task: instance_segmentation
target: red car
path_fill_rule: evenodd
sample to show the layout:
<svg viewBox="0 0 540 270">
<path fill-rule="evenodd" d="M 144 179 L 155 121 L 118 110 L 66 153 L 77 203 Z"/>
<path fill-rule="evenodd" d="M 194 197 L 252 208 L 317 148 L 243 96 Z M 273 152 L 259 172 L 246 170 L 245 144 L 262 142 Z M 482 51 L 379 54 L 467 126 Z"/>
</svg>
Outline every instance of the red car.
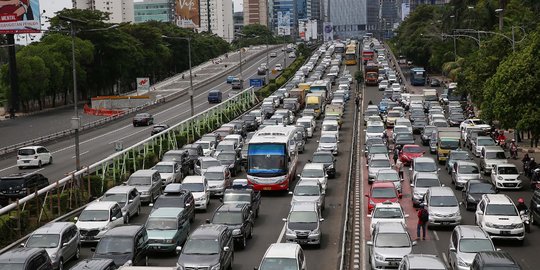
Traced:
<svg viewBox="0 0 540 270">
<path fill-rule="evenodd" d="M 398 202 L 402 195 L 398 193 L 393 182 L 374 182 L 371 186 L 370 193 L 365 195 L 369 199 L 368 208 L 368 213 L 371 213 L 377 203 L 381 203 L 389 201 L 390 202 Z"/>
<path fill-rule="evenodd" d="M 425 153 L 425 151 L 418 145 L 404 145 L 399 154 L 399 158 L 403 165 L 410 165 L 413 159 L 420 157 L 422 157 Z"/>
</svg>

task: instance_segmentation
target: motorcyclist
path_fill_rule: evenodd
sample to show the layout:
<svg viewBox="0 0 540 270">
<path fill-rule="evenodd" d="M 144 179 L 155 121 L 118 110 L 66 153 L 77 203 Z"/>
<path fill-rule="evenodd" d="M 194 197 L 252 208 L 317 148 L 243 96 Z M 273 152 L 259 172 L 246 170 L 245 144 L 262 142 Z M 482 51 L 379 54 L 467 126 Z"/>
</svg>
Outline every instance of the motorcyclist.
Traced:
<svg viewBox="0 0 540 270">
<path fill-rule="evenodd" d="M 512 139 L 510 144 L 510 148 L 509 146 L 511 156 L 515 159 L 517 159 L 517 145 L 515 139 Z"/>
<path fill-rule="evenodd" d="M 528 153 L 525 153 L 524 157 L 522 158 L 522 162 L 525 163 L 530 161 L 530 157 L 529 157 Z"/>
<path fill-rule="evenodd" d="M 531 157 L 530 160 L 529 165 L 529 169 L 530 171 L 534 170 L 537 166 L 537 162 L 536 164 L 534 157 Z"/>
<path fill-rule="evenodd" d="M 518 212 L 525 211 L 525 213 L 528 209 L 528 208 L 525 203 L 523 198 L 518 198 L 518 203 L 516 207 L 517 207 Z"/>
<path fill-rule="evenodd" d="M 501 130 L 500 129 L 499 134 L 497 137 L 497 141 L 499 145 L 503 146 L 505 144 L 506 140 L 506 135 L 505 137 L 504 132 L 505 131 Z"/>
</svg>

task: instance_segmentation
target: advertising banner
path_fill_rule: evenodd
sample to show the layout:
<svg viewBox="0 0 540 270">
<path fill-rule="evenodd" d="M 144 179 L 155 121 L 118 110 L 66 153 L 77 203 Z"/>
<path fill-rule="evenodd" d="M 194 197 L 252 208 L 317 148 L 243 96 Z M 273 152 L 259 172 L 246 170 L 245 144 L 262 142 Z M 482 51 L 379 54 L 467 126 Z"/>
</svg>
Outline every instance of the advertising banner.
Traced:
<svg viewBox="0 0 540 270">
<path fill-rule="evenodd" d="M 291 35 L 291 12 L 289 11 L 278 11 L 277 14 L 277 18 L 278 24 L 277 29 L 278 31 L 278 35 L 282 36 L 286 36 Z"/>
<path fill-rule="evenodd" d="M 136 78 L 137 82 L 137 92 L 138 94 L 143 93 L 150 91 L 150 79 L 147 77 L 143 77 L 141 78 Z"/>
<path fill-rule="evenodd" d="M 176 0 L 176 5 L 175 10 L 178 22 L 178 26 L 185 28 L 198 28 L 200 25 L 199 0 Z"/>
<path fill-rule="evenodd" d="M 40 33 L 39 29 L 41 28 L 40 19 L 40 13 L 39 0 L 0 0 L 0 34 L 8 34 L 31 33 Z"/>
<path fill-rule="evenodd" d="M 326 41 L 333 40 L 334 38 L 333 27 L 333 23 L 331 22 L 324 22 L 323 25 L 323 33 L 324 41 Z"/>
</svg>

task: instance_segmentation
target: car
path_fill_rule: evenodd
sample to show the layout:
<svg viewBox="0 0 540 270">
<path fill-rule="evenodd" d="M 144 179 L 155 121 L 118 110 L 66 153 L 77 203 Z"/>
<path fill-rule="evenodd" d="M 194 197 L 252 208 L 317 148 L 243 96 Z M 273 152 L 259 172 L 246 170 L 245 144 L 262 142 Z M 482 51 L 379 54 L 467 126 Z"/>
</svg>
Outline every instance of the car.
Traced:
<svg viewBox="0 0 540 270">
<path fill-rule="evenodd" d="M 455 114 L 451 114 L 448 118 L 449 125 L 452 127 L 459 127 L 460 123 L 465 120 L 463 113 L 453 113 Z"/>
<path fill-rule="evenodd" d="M 331 151 L 334 156 L 338 155 L 338 145 L 339 141 L 337 135 L 332 133 L 329 133 L 325 134 L 321 134 L 321 138 L 317 141 L 319 144 L 316 151 Z"/>
<path fill-rule="evenodd" d="M 440 87 L 441 85 L 441 83 L 439 79 L 435 78 L 431 78 L 430 81 L 430 86 L 433 87 Z"/>
<path fill-rule="evenodd" d="M 4 268 L 9 269 L 32 270 L 53 270 L 52 264 L 50 258 L 45 249 L 41 248 L 19 248 L 17 249 L 12 249 L 0 255 L 0 264 Z"/>
<path fill-rule="evenodd" d="M 505 152 L 500 146 L 485 146 L 482 152 L 482 157 L 480 160 L 480 166 L 481 172 L 485 175 L 490 175 L 494 166 L 498 165 L 507 164 L 508 162 Z"/>
<path fill-rule="evenodd" d="M 367 242 L 370 264 L 373 269 L 382 269 L 397 268 L 404 256 L 410 254 L 414 245 L 416 245 L 416 241 L 411 241 L 411 238 L 405 226 L 399 222 L 383 222 L 381 223 L 377 223 L 373 231 L 373 235 L 372 240 Z"/>
<path fill-rule="evenodd" d="M 427 121 L 423 118 L 418 118 L 420 119 L 416 119 L 412 122 L 412 126 L 413 134 L 422 134 L 423 129 L 428 125 Z"/>
<path fill-rule="evenodd" d="M 393 127 L 397 119 L 403 117 L 403 113 L 401 111 L 395 110 L 390 110 L 386 116 L 386 126 L 389 127 Z"/>
<path fill-rule="evenodd" d="M 377 223 L 386 222 L 399 222 L 406 225 L 406 219 L 409 215 L 405 213 L 403 209 L 399 203 L 389 202 L 377 203 L 375 206 L 371 214 L 368 214 L 367 217 L 371 219 L 370 226 L 370 233 L 374 229 Z"/>
<path fill-rule="evenodd" d="M 374 180 L 374 182 L 389 182 L 393 183 L 397 191 L 401 194 L 402 192 L 402 186 L 401 182 L 404 180 L 399 177 L 399 176 L 398 172 L 396 170 L 392 169 L 383 169 L 378 171 Z"/>
<path fill-rule="evenodd" d="M 236 151 L 220 151 L 216 156 L 217 160 L 223 165 L 228 166 L 229 171 L 231 172 L 231 176 L 237 176 L 242 170 L 240 153 Z"/>
<path fill-rule="evenodd" d="M 44 175 L 34 172 L 30 173 L 18 173 L 0 177 L 0 199 L 15 199 L 22 198 L 34 193 L 43 188 L 49 185 L 49 180 Z"/>
<path fill-rule="evenodd" d="M 189 219 L 192 223 L 195 219 L 195 200 L 193 195 L 190 191 L 183 188 L 181 184 L 177 183 L 173 183 L 166 186 L 164 190 L 164 194 L 158 197 L 155 202 L 150 204 L 152 208 L 152 212 L 157 210 L 161 208 L 167 208 L 171 207 L 184 209 L 184 213 Z"/>
<path fill-rule="evenodd" d="M 386 130 L 382 121 L 375 121 L 371 122 L 367 122 L 365 133 L 365 140 L 372 137 L 383 137 L 384 132 L 386 132 Z"/>
<path fill-rule="evenodd" d="M 234 179 L 233 183 L 231 188 L 226 189 L 223 198 L 219 200 L 224 204 L 246 204 L 253 215 L 253 219 L 258 218 L 261 201 L 261 192 L 253 189 L 251 185 L 249 185 L 247 179 Z"/>
<path fill-rule="evenodd" d="M 203 175 L 206 179 L 208 183 L 208 188 L 210 192 L 210 195 L 215 196 L 223 196 L 224 191 L 232 185 L 231 175 L 228 166 L 221 165 L 219 166 L 214 166 L 210 167 L 205 171 Z"/>
<path fill-rule="evenodd" d="M 435 161 L 432 157 L 420 157 L 415 159 L 414 159 L 409 170 L 412 171 L 412 178 L 414 178 L 415 174 L 419 172 L 423 172 L 438 173 L 439 169 Z"/>
<path fill-rule="evenodd" d="M 36 167 L 41 168 L 45 164 L 49 164 L 49 165 L 53 163 L 53 159 L 52 154 L 48 149 L 42 146 L 27 146 L 17 150 L 17 160 L 16 164 L 19 169 L 22 169 L 28 167 Z"/>
<path fill-rule="evenodd" d="M 289 194 L 293 195 L 291 201 L 291 205 L 298 202 L 312 202 L 316 203 L 320 211 L 324 211 L 325 207 L 325 192 L 319 182 L 314 180 L 301 180 L 295 185 L 294 191 L 290 191 Z"/>
<path fill-rule="evenodd" d="M 171 183 L 179 183 L 184 177 L 184 176 L 181 170 L 181 166 L 177 162 L 169 161 L 162 161 L 153 166 L 151 170 L 155 170 L 159 172 L 160 176 L 163 181 L 162 182 L 164 186 Z"/>
<path fill-rule="evenodd" d="M 404 256 L 399 266 L 398 270 L 423 270 L 427 269 L 434 270 L 447 270 L 446 265 L 439 257 L 435 255 L 423 254 L 409 254 Z"/>
<path fill-rule="evenodd" d="M 231 82 L 231 89 L 235 90 L 239 90 L 243 88 L 243 80 L 239 78 L 234 78 Z M 235 95 L 235 93 L 231 94 L 230 92 L 229 95 L 231 97 Z M 238 92 L 239 91 L 236 91 L 236 95 Z"/>
<path fill-rule="evenodd" d="M 380 203 L 388 201 L 397 203 L 401 197 L 401 194 L 398 194 L 397 190 L 392 182 L 374 182 L 371 186 L 369 193 L 364 196 L 368 198 L 368 213 L 371 213 L 377 203 Z"/>
<path fill-rule="evenodd" d="M 273 58 L 277 57 L 277 53 L 275 52 L 270 52 L 269 55 L 272 59 Z"/>
<path fill-rule="evenodd" d="M 411 185 L 413 197 L 412 195 L 413 206 L 417 207 L 421 205 L 424 200 L 424 196 L 430 187 L 438 187 L 442 186 L 442 185 L 437 174 L 435 173 L 423 172 L 419 172 L 413 177 Z"/>
<path fill-rule="evenodd" d="M 412 134 L 412 133 L 407 126 L 403 125 L 394 125 L 393 129 L 392 130 L 392 139 L 395 141 L 396 136 L 399 134 Z"/>
<path fill-rule="evenodd" d="M 131 186 L 136 188 L 140 193 L 141 202 L 146 203 L 153 203 L 161 193 L 163 185 L 161 177 L 158 171 L 149 169 L 151 170 L 139 170 L 130 175 L 129 179 L 124 183 L 128 186 Z"/>
<path fill-rule="evenodd" d="M 141 125 L 148 126 L 152 125 L 154 123 L 154 119 L 152 115 L 149 113 L 139 113 L 135 115 L 132 122 L 134 127 L 141 126 Z"/>
<path fill-rule="evenodd" d="M 336 159 L 330 151 L 317 151 L 313 153 L 312 158 L 310 162 L 317 163 L 323 163 L 329 178 L 335 178 L 336 176 Z"/>
<path fill-rule="evenodd" d="M 301 174 L 297 175 L 300 180 L 315 180 L 319 182 L 324 190 L 326 190 L 327 186 L 328 176 L 326 172 L 324 164 L 320 163 L 307 163 L 302 170 Z"/>
<path fill-rule="evenodd" d="M 283 69 L 282 65 L 279 63 L 275 65 L 274 70 L 278 71 L 282 71 Z"/>
<path fill-rule="evenodd" d="M 195 164 L 194 169 L 195 174 L 200 175 L 204 175 L 204 174 L 208 169 L 208 168 L 216 166 L 221 166 L 221 162 L 215 158 L 213 157 L 199 157 Z"/>
<path fill-rule="evenodd" d="M 473 126 L 481 128 L 485 131 L 491 131 L 491 126 L 485 123 L 483 120 L 475 118 L 470 118 L 472 119 L 467 119 L 463 121 L 460 125 L 460 129 L 462 132 L 469 126 Z"/>
<path fill-rule="evenodd" d="M 375 154 L 370 157 L 369 161 L 366 165 L 368 168 L 368 183 L 372 183 L 376 176 L 379 171 L 385 169 L 392 169 L 392 167 L 388 158 L 388 154 Z"/>
<path fill-rule="evenodd" d="M 229 152 L 238 153 L 241 148 L 240 144 L 236 141 L 226 140 L 222 140 L 216 147 L 214 154 L 214 157 L 217 157 L 222 152 Z M 231 135 L 226 135 L 229 136 Z"/>
<path fill-rule="evenodd" d="M 182 189 L 190 191 L 193 196 L 195 203 L 195 209 L 199 209 L 206 210 L 210 202 L 210 193 L 208 189 L 208 185 L 207 180 L 202 176 L 198 176 L 195 175 L 191 176 L 187 176 L 183 179 L 182 184 Z"/>
<path fill-rule="evenodd" d="M 436 131 L 437 127 L 428 125 L 427 126 L 426 125 L 422 131 L 421 130 L 420 136 L 422 143 L 422 145 L 426 146 L 429 145 L 429 142 L 433 133 L 433 131 Z"/>
<path fill-rule="evenodd" d="M 138 191 L 135 187 L 127 186 L 115 186 L 106 191 L 104 195 L 98 201 L 104 201 L 117 202 L 121 209 L 125 224 L 129 223 L 131 216 L 139 216 L 141 208 L 141 202 L 140 195 Z"/>
<path fill-rule="evenodd" d="M 451 175 L 453 171 L 453 166 L 455 162 L 460 160 L 465 161 L 470 161 L 473 159 L 472 158 L 467 151 L 456 149 L 457 150 L 452 150 L 449 152 L 445 167 L 449 175 L 450 174 Z"/>
<path fill-rule="evenodd" d="M 267 69 L 265 67 L 261 66 L 257 68 L 257 75 L 266 75 Z"/>
<path fill-rule="evenodd" d="M 368 159 L 368 161 L 370 160 L 373 155 L 380 154 L 385 154 L 387 155 L 389 150 L 388 149 L 387 145 L 383 144 L 373 144 L 366 150 L 368 151 L 364 151 L 365 155 Z"/>
<path fill-rule="evenodd" d="M 522 181 L 520 178 L 520 174 L 516 165 L 509 163 L 505 164 L 497 164 L 493 165 L 491 176 L 491 181 L 493 185 L 494 185 L 496 189 L 522 189 Z"/>
<path fill-rule="evenodd" d="M 116 266 L 122 266 L 130 261 L 129 265 L 137 265 L 148 266 L 149 239 L 144 225 L 127 225 L 123 226 L 117 227 L 106 232 L 100 240 L 94 250 L 93 258 L 100 259 L 112 259 Z"/>
<path fill-rule="evenodd" d="M 169 128 L 169 125 L 161 123 L 159 124 L 155 124 L 152 129 L 151 131 L 151 135 L 154 135 L 160 133 Z"/>
<path fill-rule="evenodd" d="M 452 226 L 459 225 L 462 219 L 458 201 L 451 188 L 443 186 L 441 187 L 432 187 L 428 188 L 426 193 L 424 196 L 424 201 L 423 203 L 429 214 L 429 221 L 428 226 L 432 227 L 437 226 Z"/>
<path fill-rule="evenodd" d="M 208 92 L 208 94 L 207 99 L 209 103 L 221 103 L 223 98 L 223 94 L 222 94 L 221 90 L 217 89 L 213 89 Z"/>
<path fill-rule="evenodd" d="M 321 224 L 320 223 L 324 221 L 317 205 L 315 202 L 297 202 L 292 204 L 289 212 L 287 218 L 282 218 L 285 223 L 285 241 L 288 243 L 297 243 L 301 245 L 312 245 L 319 248 L 321 244 L 322 233 L 320 228 Z"/>
<path fill-rule="evenodd" d="M 182 175 L 186 175 L 190 174 L 190 171 L 193 171 L 193 166 L 190 159 L 189 154 L 186 150 L 169 150 L 163 154 L 162 159 L 161 157 L 161 162 L 169 162 L 167 161 L 175 162 L 179 164 Z"/>
<path fill-rule="evenodd" d="M 400 151 L 398 156 L 399 160 L 403 163 L 404 166 L 409 166 L 412 161 L 412 160 L 416 158 L 421 157 L 425 154 L 425 151 L 419 146 L 414 144 L 410 144 L 408 145 L 404 145 Z"/>
<path fill-rule="evenodd" d="M 519 264 L 518 261 L 511 257 L 509 253 L 505 251 L 483 251 L 477 253 L 473 261 L 471 266 L 471 270 L 484 270 L 495 269 L 516 270 L 520 270 L 522 269 Z"/>
<path fill-rule="evenodd" d="M 339 125 L 338 121 L 334 120 L 329 120 L 325 119 L 324 121 L 323 119 L 321 130 L 321 137 L 322 135 L 331 134 L 335 134 L 338 139 L 339 137 Z"/>
<path fill-rule="evenodd" d="M 269 270 L 282 269 L 299 270 L 303 270 L 307 269 L 307 264 L 303 249 L 299 244 L 293 243 L 272 243 L 268 248 L 265 253 L 259 265 L 258 270 Z"/>
<path fill-rule="evenodd" d="M 151 212 L 146 221 L 145 226 L 148 237 L 149 245 L 149 251 L 156 252 L 176 253 L 179 251 L 175 248 L 184 244 L 188 237 L 190 229 L 190 218 L 185 209 L 180 207 L 163 207 Z"/>
<path fill-rule="evenodd" d="M 202 146 L 195 144 L 184 144 L 180 150 L 181 151 L 185 151 L 187 154 L 186 162 L 188 167 L 189 167 L 189 171 L 193 171 L 194 170 L 194 166 L 199 157 L 205 156 L 204 155 L 204 151 L 202 147 Z M 186 173 L 184 171 L 184 175 L 186 175 L 190 172 Z"/>
<path fill-rule="evenodd" d="M 288 54 L 288 58 L 296 58 L 296 54 L 293 52 L 291 52 Z"/>
<path fill-rule="evenodd" d="M 473 260 L 478 252 L 487 251 L 496 251 L 495 247 L 491 239 L 487 233 L 479 227 L 474 225 L 459 225 L 454 228 L 450 238 L 447 257 L 449 265 L 451 265 L 454 270 L 470 270 Z"/>
<path fill-rule="evenodd" d="M 497 192 L 496 188 L 490 183 L 484 181 L 480 179 L 474 179 L 468 181 L 465 185 L 462 191 L 462 200 L 466 210 L 476 210 L 477 205 L 481 198 L 483 194 L 496 194 Z"/>
<path fill-rule="evenodd" d="M 378 87 L 379 91 L 383 91 L 387 89 L 388 87 L 389 89 L 389 84 L 388 80 L 382 80 L 381 82 L 380 80 Z"/>
<path fill-rule="evenodd" d="M 476 157 L 481 157 L 482 150 L 487 146 L 494 146 L 497 144 L 496 143 L 491 137 L 487 136 L 477 136 L 475 141 L 471 141 L 471 148 L 473 152 Z"/>
<path fill-rule="evenodd" d="M 232 233 L 234 244 L 241 249 L 245 249 L 247 245 L 247 240 L 252 238 L 252 235 L 254 219 L 252 211 L 249 209 L 249 205 L 241 203 L 233 204 L 235 203 L 226 203 L 228 204 L 223 204 L 216 209 L 211 219 L 207 220 L 207 223 L 225 225 Z"/>
<path fill-rule="evenodd" d="M 456 189 L 462 189 L 469 180 L 474 179 L 482 179 L 479 169 L 478 165 L 473 161 L 458 160 L 454 163 L 451 176 L 451 182 L 455 185 Z"/>
<path fill-rule="evenodd" d="M 213 269 L 220 270 L 231 269 L 232 267 L 234 255 L 234 248 L 232 232 L 227 226 L 218 224 L 202 224 L 195 229 L 190 235 L 183 247 L 176 247 L 181 250 L 176 266 L 181 269 Z"/>
<path fill-rule="evenodd" d="M 312 117 L 307 117 L 305 116 L 298 119 L 297 119 L 296 123 L 301 125 L 305 127 L 306 129 L 308 138 L 310 138 L 312 137 L 314 132 L 315 132 L 316 127 L 316 123 L 314 118 Z"/>
<path fill-rule="evenodd" d="M 226 83 L 231 84 L 233 80 L 237 78 L 236 76 L 230 75 L 228 77 L 227 75 L 226 82 Z"/>
<path fill-rule="evenodd" d="M 402 133 L 396 134 L 394 142 L 395 146 L 402 146 L 402 147 L 407 144 L 415 144 L 415 140 L 413 136 L 412 132 L 410 133 Z"/>
<path fill-rule="evenodd" d="M 95 201 L 88 204 L 78 217 L 74 218 L 76 222 L 75 224 L 79 230 L 81 238 L 81 242 L 92 242 L 97 243 L 102 236 L 109 230 L 125 223 L 121 209 L 117 202 L 103 202 Z"/>
<path fill-rule="evenodd" d="M 516 240 L 523 244 L 525 233 L 523 222 L 519 213 L 513 201 L 506 194 L 483 194 L 482 198 L 478 204 L 475 214 L 475 223 L 487 232 L 492 239 L 503 239 Z"/>
<path fill-rule="evenodd" d="M 72 270 L 86 270 L 90 269 L 95 270 L 112 270 L 117 268 L 112 259 L 94 259 L 90 258 L 92 259 L 85 259 L 81 260 L 76 264 L 69 269 Z"/>
<path fill-rule="evenodd" d="M 63 270 L 65 263 L 72 259 L 77 260 L 80 258 L 80 249 L 81 247 L 79 229 L 71 222 L 50 222 L 35 230 L 21 246 L 27 248 L 42 248 L 46 250 L 50 258 L 53 268 Z"/>
</svg>

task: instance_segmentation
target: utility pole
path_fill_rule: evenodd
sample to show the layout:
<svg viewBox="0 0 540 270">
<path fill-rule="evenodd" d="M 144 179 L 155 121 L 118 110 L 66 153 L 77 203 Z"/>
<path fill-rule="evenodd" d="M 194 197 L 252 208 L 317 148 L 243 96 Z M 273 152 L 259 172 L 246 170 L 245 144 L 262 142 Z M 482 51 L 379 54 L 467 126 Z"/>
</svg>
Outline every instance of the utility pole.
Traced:
<svg viewBox="0 0 540 270">
<path fill-rule="evenodd" d="M 11 119 L 15 118 L 15 113 L 19 110 L 19 88 L 17 72 L 15 42 L 14 34 L 7 34 L 8 47 L 9 61 L 10 87 L 11 87 L 10 104 L 9 114 Z"/>
</svg>

